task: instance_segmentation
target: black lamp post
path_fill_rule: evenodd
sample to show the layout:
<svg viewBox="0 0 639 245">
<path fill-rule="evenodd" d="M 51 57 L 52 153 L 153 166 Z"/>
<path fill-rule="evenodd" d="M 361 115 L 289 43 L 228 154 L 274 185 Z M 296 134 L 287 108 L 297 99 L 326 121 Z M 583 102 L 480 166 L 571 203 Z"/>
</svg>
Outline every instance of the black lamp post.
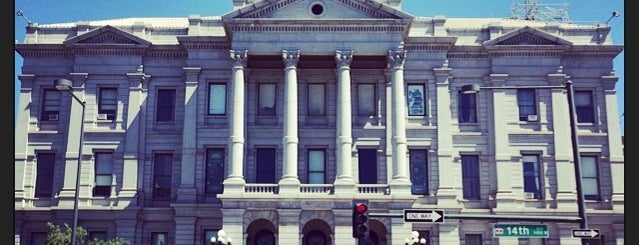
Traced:
<svg viewBox="0 0 639 245">
<path fill-rule="evenodd" d="M 71 237 L 71 244 L 76 245 L 77 243 L 76 239 L 77 233 L 78 213 L 79 191 L 79 185 L 81 173 L 82 148 L 83 144 L 84 123 L 85 117 L 85 106 L 86 102 L 82 101 L 75 95 L 71 92 L 73 87 L 71 86 L 73 85 L 72 81 L 65 79 L 58 79 L 54 81 L 55 89 L 61 91 L 65 91 L 71 95 L 82 107 L 81 121 L 80 126 L 80 135 L 78 155 L 78 160 L 76 174 L 74 206 L 73 223 Z"/>
<path fill-rule="evenodd" d="M 545 88 L 549 89 L 558 88 L 562 88 L 566 89 L 569 109 L 570 124 L 572 145 L 572 150 L 574 161 L 574 167 L 576 182 L 577 202 L 579 218 L 580 218 L 580 229 L 588 229 L 587 217 L 585 211 L 584 198 L 582 186 L 582 174 L 580 162 L 579 143 L 577 132 L 577 125 L 576 127 L 577 118 L 576 109 L 574 101 L 574 89 L 571 81 L 566 81 L 564 86 L 513 86 L 491 87 L 481 87 L 477 84 L 466 85 L 461 87 L 461 92 L 467 94 L 476 93 L 480 91 L 480 89 L 523 89 L 527 88 L 534 89 L 541 89 Z M 582 239 L 582 244 L 588 244 L 588 239 Z"/>
</svg>

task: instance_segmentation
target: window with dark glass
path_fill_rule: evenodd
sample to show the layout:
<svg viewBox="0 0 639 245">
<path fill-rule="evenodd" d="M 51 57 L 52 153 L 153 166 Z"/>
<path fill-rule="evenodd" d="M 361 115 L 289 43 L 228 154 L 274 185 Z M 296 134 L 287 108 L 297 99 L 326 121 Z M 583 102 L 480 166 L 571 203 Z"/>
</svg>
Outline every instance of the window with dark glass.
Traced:
<svg viewBox="0 0 639 245">
<path fill-rule="evenodd" d="M 89 244 L 88 243 L 89 241 L 93 241 L 97 240 L 104 241 L 108 240 L 107 237 L 107 232 L 105 231 L 89 231 L 87 236 L 86 237 L 87 241 L 85 243 Z"/>
<path fill-rule="evenodd" d="M 175 105 L 176 107 L 175 89 L 158 89 L 157 94 L 157 109 L 156 122 L 166 122 L 175 120 Z"/>
<path fill-rule="evenodd" d="M 104 196 L 108 197 L 111 193 L 111 188 L 113 177 L 113 153 L 95 153 L 95 185 L 93 189 L 93 196 Z"/>
<path fill-rule="evenodd" d="M 580 158 L 582 181 L 582 190 L 585 200 L 599 200 L 600 196 L 599 193 L 599 185 L 598 164 L 596 156 L 581 156 Z"/>
<path fill-rule="evenodd" d="M 218 230 L 206 229 L 205 229 L 203 233 L 203 240 L 202 244 L 206 245 L 211 244 L 211 238 L 217 238 L 218 232 Z"/>
<path fill-rule="evenodd" d="M 259 95 L 258 98 L 258 116 L 276 116 L 276 84 L 263 83 L 259 84 L 258 91 Z"/>
<path fill-rule="evenodd" d="M 225 165 L 225 149 L 207 149 L 206 175 L 206 183 L 205 190 L 207 194 L 218 194 L 222 193 L 223 189 L 222 181 L 224 181 Z"/>
<path fill-rule="evenodd" d="M 377 184 L 377 172 L 378 174 L 377 167 L 377 149 L 358 149 L 358 158 L 359 180 L 359 184 Z"/>
<path fill-rule="evenodd" d="M 413 149 L 409 151 L 410 178 L 412 185 L 412 194 L 417 195 L 427 195 L 429 190 L 428 189 L 428 180 L 429 182 L 428 173 L 428 168 L 427 151 L 429 150 L 423 149 Z"/>
<path fill-rule="evenodd" d="M 258 245 L 275 245 L 275 235 L 270 231 L 265 229 L 261 229 L 263 230 L 258 231 L 255 236 L 255 244 Z"/>
<path fill-rule="evenodd" d="M 48 234 L 47 232 L 32 232 L 31 234 L 30 241 L 29 245 L 43 245 L 47 244 L 46 242 Z"/>
<path fill-rule="evenodd" d="M 57 121 L 59 115 L 61 95 L 61 91 L 53 89 L 44 89 L 43 92 L 42 105 L 42 109 L 40 117 L 40 121 Z"/>
<path fill-rule="evenodd" d="M 54 176 L 55 158 L 55 153 L 37 153 L 36 160 L 37 167 L 36 171 L 36 175 L 35 198 L 48 198 L 52 197 L 53 181 Z"/>
<path fill-rule="evenodd" d="M 159 153 L 155 154 L 154 161 L 153 184 L 153 198 L 170 198 L 171 184 L 172 162 L 172 154 L 168 153 Z"/>
<path fill-rule="evenodd" d="M 306 241 L 306 242 L 302 244 L 308 245 L 326 245 L 328 244 L 326 235 L 321 231 L 319 230 L 312 230 L 305 236 L 304 237 Z"/>
<path fill-rule="evenodd" d="M 376 105 L 375 84 L 367 84 L 363 83 L 357 85 L 357 100 L 358 104 L 357 112 L 359 116 L 376 116 Z"/>
<path fill-rule="evenodd" d="M 517 89 L 517 98 L 519 113 L 519 121 L 528 121 L 529 115 L 537 115 L 536 110 L 536 104 L 535 89 Z"/>
<path fill-rule="evenodd" d="M 168 233 L 166 232 L 152 232 L 151 235 L 151 245 L 168 245 Z"/>
<path fill-rule="evenodd" d="M 113 120 L 116 118 L 117 106 L 117 89 L 112 87 L 103 87 L 98 90 L 100 91 L 98 105 L 98 114 L 105 114 L 107 120 Z"/>
<path fill-rule="evenodd" d="M 523 163 L 524 192 L 530 194 L 528 195 L 533 195 L 533 198 L 540 199 L 542 194 L 541 179 L 540 175 L 541 173 L 539 159 L 537 155 L 523 155 L 522 159 Z"/>
<path fill-rule="evenodd" d="M 408 114 L 410 116 L 421 116 L 425 115 L 425 97 L 424 84 L 408 84 L 407 88 L 407 92 Z"/>
<path fill-rule="evenodd" d="M 227 91 L 226 84 L 213 83 L 209 85 L 209 98 L 208 115 L 224 115 L 226 112 L 226 95 Z"/>
<path fill-rule="evenodd" d="M 275 183 L 275 174 L 276 152 L 276 148 L 257 148 L 256 171 L 256 183 Z"/>
<path fill-rule="evenodd" d="M 322 149 L 310 149 L 308 152 L 308 184 L 325 184 L 325 151 Z"/>
<path fill-rule="evenodd" d="M 469 245 L 482 245 L 483 243 L 481 234 L 466 234 L 465 237 L 466 243 L 464 244 Z"/>
<path fill-rule="evenodd" d="M 325 88 L 325 84 L 308 84 L 308 116 L 321 116 L 325 115 Z"/>
<path fill-rule="evenodd" d="M 461 158 L 462 168 L 463 190 L 463 199 L 479 199 L 480 197 L 479 161 L 478 156 L 476 155 L 462 155 Z"/>
<path fill-rule="evenodd" d="M 466 94 L 460 92 L 459 95 L 459 104 L 458 102 L 459 107 L 458 114 L 460 123 L 477 123 L 476 94 L 472 93 Z"/>
<path fill-rule="evenodd" d="M 592 93 L 589 91 L 575 91 L 574 94 L 575 95 L 574 102 L 576 110 L 577 116 L 577 121 L 581 123 L 594 123 L 594 111 L 592 97 Z"/>
</svg>

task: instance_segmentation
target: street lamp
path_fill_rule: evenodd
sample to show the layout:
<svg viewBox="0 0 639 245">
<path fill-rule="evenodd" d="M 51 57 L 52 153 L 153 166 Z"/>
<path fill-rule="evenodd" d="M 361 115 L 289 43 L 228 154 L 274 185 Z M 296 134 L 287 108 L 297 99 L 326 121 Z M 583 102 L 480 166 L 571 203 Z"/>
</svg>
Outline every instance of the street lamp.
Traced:
<svg viewBox="0 0 639 245">
<path fill-rule="evenodd" d="M 227 236 L 225 231 L 223 230 L 219 230 L 218 233 L 217 238 L 215 237 L 211 237 L 210 241 L 211 245 L 231 245 L 232 239 L 230 236 Z"/>
<path fill-rule="evenodd" d="M 55 89 L 59 91 L 65 91 L 71 95 L 82 107 L 81 121 L 80 126 L 80 135 L 78 155 L 78 160 L 76 174 L 74 206 L 73 223 L 72 231 L 71 236 L 71 244 L 76 245 L 77 241 L 76 240 L 77 233 L 78 213 L 79 191 L 79 186 L 81 171 L 82 148 L 83 144 L 84 123 L 85 117 L 85 106 L 86 102 L 82 101 L 75 95 L 71 92 L 73 83 L 67 79 L 56 79 L 54 82 Z"/>
<path fill-rule="evenodd" d="M 570 122 L 572 145 L 572 149 L 574 161 L 574 168 L 576 180 L 577 203 L 580 222 L 580 229 L 588 229 L 587 217 L 585 213 L 584 204 L 584 198 L 582 186 L 581 167 L 580 162 L 579 143 L 577 133 L 577 128 L 576 124 L 577 118 L 574 100 L 574 89 L 571 81 L 566 81 L 564 86 L 513 86 L 491 87 L 481 87 L 477 84 L 472 84 L 461 86 L 461 92 L 465 94 L 470 94 L 479 92 L 482 89 L 526 89 L 524 88 L 536 89 L 549 88 L 547 89 L 558 88 L 562 88 L 566 89 L 570 116 Z M 582 239 L 582 244 L 588 244 L 587 239 Z"/>
<path fill-rule="evenodd" d="M 419 232 L 417 231 L 412 231 L 411 233 L 411 237 L 405 239 L 405 245 L 424 244 L 426 244 L 426 239 L 424 238 L 419 239 Z"/>
</svg>

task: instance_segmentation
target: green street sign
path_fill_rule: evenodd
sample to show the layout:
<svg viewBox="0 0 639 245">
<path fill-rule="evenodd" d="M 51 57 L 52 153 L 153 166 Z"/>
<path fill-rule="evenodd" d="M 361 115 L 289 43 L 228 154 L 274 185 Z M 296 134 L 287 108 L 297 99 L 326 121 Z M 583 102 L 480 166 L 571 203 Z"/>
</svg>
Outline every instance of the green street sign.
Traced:
<svg viewBox="0 0 639 245">
<path fill-rule="evenodd" d="M 493 233 L 494 237 L 506 237 L 529 238 L 549 238 L 548 232 L 547 225 L 541 225 L 519 224 L 494 224 Z"/>
</svg>

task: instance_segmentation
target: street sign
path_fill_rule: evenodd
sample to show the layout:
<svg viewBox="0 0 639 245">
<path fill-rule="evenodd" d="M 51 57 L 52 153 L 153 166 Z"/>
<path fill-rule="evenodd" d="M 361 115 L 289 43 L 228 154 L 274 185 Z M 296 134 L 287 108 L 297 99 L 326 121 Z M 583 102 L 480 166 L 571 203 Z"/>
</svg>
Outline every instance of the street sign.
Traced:
<svg viewBox="0 0 639 245">
<path fill-rule="evenodd" d="M 600 230 L 596 229 L 573 229 L 572 232 L 572 236 L 575 238 L 596 239 L 599 239 L 600 237 Z"/>
<path fill-rule="evenodd" d="M 404 212 L 404 221 L 407 222 L 443 222 L 444 220 L 444 211 L 442 210 L 417 209 L 416 209 L 405 209 Z"/>
<path fill-rule="evenodd" d="M 549 236 L 548 232 L 547 225 L 514 224 L 494 224 L 493 233 L 494 237 L 506 237 L 529 238 L 548 238 Z"/>
</svg>

